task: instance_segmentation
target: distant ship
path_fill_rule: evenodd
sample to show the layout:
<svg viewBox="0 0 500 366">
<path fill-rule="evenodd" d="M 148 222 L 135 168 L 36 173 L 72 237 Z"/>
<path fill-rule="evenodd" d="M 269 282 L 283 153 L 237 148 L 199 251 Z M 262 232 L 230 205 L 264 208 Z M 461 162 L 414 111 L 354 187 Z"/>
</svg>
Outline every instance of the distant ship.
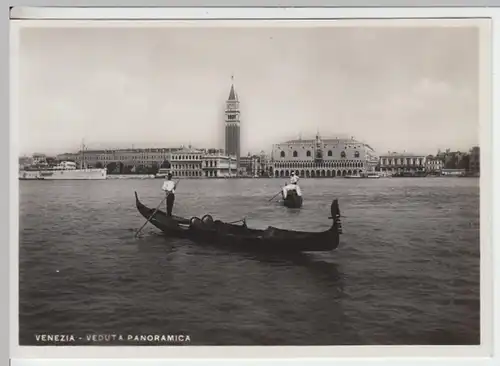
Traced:
<svg viewBox="0 0 500 366">
<path fill-rule="evenodd" d="M 107 178 L 107 169 L 77 169 L 74 162 L 65 161 L 55 166 L 41 169 L 33 169 L 31 168 L 20 171 L 19 178 L 21 180 L 103 180 Z"/>
<path fill-rule="evenodd" d="M 103 180 L 107 179 L 107 169 L 89 168 L 84 168 L 81 162 L 78 170 L 75 162 L 67 161 L 63 161 L 53 166 L 49 166 L 45 161 L 41 163 L 39 162 L 35 165 L 31 165 L 19 171 L 19 180 Z M 84 160 L 84 147 L 82 147 L 82 163 Z"/>
<path fill-rule="evenodd" d="M 29 168 L 19 172 L 19 179 L 22 180 L 100 180 L 108 178 L 106 169 L 77 169 L 76 164 L 70 161 L 64 161 L 52 167 L 37 169 Z"/>
</svg>

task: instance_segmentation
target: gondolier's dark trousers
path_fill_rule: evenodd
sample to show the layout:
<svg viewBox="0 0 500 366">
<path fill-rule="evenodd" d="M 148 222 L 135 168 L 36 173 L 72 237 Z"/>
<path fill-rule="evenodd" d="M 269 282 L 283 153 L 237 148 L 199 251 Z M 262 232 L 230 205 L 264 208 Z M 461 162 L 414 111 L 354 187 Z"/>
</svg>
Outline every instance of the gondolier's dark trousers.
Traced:
<svg viewBox="0 0 500 366">
<path fill-rule="evenodd" d="M 175 199 L 175 194 L 173 193 L 169 193 L 171 194 L 167 194 L 166 204 L 167 216 L 172 216 L 172 211 Z"/>
</svg>

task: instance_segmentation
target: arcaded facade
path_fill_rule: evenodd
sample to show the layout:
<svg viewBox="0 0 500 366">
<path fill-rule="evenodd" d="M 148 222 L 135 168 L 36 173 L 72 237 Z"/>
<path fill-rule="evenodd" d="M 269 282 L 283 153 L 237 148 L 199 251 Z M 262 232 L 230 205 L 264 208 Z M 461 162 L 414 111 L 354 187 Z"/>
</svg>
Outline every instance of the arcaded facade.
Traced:
<svg viewBox="0 0 500 366">
<path fill-rule="evenodd" d="M 378 158 L 372 148 L 368 145 L 353 139 L 346 139 L 330 138 L 322 139 L 318 134 L 315 139 L 299 139 L 273 145 L 271 166 L 269 169 L 270 174 L 275 177 L 289 177 L 293 170 L 302 177 L 333 177 L 362 174 L 373 171 L 378 163 Z"/>
</svg>

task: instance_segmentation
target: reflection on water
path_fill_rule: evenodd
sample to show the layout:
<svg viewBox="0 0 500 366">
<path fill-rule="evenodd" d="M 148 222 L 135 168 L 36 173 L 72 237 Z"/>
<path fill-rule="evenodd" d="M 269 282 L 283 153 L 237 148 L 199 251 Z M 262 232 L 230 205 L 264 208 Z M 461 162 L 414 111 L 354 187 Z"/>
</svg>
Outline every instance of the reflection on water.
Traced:
<svg viewBox="0 0 500 366">
<path fill-rule="evenodd" d="M 135 209 L 134 190 L 145 204 L 154 207 L 161 201 L 160 182 L 156 180 L 115 180 L 88 182 L 20 182 L 20 344 L 35 344 L 34 333 L 75 333 L 190 334 L 192 344 L 262 345 L 409 344 L 477 344 L 479 340 L 479 192 L 477 179 L 421 179 L 344 180 L 340 179 L 303 179 L 304 207 L 292 211 L 270 200 L 281 183 L 274 180 L 183 180 L 176 194 L 175 213 L 187 217 L 210 214 L 216 219 L 231 221 L 246 217 L 248 226 L 255 228 L 277 227 L 295 230 L 320 231 L 330 227 L 330 203 L 338 197 L 344 220 L 340 247 L 334 252 L 285 255 L 238 252 L 183 240 L 166 238 L 149 224 L 144 228 L 142 237 L 134 238 L 135 231 L 145 222 Z"/>
</svg>

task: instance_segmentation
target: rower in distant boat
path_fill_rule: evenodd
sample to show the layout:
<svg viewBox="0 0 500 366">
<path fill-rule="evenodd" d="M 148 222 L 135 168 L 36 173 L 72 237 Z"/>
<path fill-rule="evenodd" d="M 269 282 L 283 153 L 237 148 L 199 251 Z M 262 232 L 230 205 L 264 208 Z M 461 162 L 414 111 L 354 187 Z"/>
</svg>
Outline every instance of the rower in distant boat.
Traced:
<svg viewBox="0 0 500 366">
<path fill-rule="evenodd" d="M 175 193 L 176 183 L 172 181 L 172 174 L 168 173 L 162 187 L 162 190 L 165 191 L 166 196 L 166 206 L 167 216 L 171 217 L 172 215 L 172 211 L 175 199 Z"/>
<path fill-rule="evenodd" d="M 283 188 L 283 198 L 286 199 L 288 192 L 288 191 L 295 190 L 298 196 L 302 196 L 300 188 L 298 185 L 298 182 L 299 178 L 292 170 L 290 181 L 290 183 Z"/>
</svg>

